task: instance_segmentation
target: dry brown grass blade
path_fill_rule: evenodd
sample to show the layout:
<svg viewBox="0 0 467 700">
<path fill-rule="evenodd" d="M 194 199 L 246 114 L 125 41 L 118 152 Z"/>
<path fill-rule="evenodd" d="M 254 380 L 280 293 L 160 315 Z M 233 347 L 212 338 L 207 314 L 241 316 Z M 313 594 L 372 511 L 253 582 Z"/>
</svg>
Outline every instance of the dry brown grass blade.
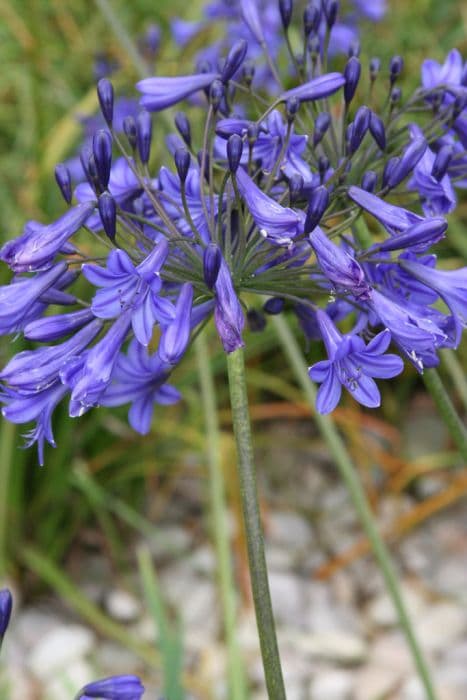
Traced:
<svg viewBox="0 0 467 700">
<path fill-rule="evenodd" d="M 467 492 L 467 471 L 456 477 L 446 489 L 418 504 L 404 514 L 383 533 L 385 540 L 390 542 L 399 539 L 424 522 L 430 517 L 461 499 Z M 362 538 L 351 547 L 320 566 L 314 573 L 314 578 L 328 579 L 339 570 L 347 566 L 366 554 L 370 551 L 370 544 L 366 538 Z"/>
</svg>

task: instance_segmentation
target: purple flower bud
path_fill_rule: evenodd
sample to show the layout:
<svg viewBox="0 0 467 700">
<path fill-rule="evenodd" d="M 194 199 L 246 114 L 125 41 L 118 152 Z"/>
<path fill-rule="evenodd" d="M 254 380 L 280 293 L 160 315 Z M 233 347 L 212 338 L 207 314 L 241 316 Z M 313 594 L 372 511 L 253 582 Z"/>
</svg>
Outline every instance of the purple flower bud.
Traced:
<svg viewBox="0 0 467 700">
<path fill-rule="evenodd" d="M 321 182 L 323 181 L 326 174 L 330 166 L 330 162 L 327 156 L 320 156 L 318 159 L 318 170 L 320 177 Z"/>
<path fill-rule="evenodd" d="M 254 123 L 248 126 L 247 133 L 247 137 L 249 145 L 252 146 L 254 145 L 258 137 L 259 131 L 258 125 Z"/>
<path fill-rule="evenodd" d="M 286 116 L 289 123 L 293 122 L 298 111 L 300 106 L 300 101 L 295 97 L 291 97 L 286 102 Z"/>
<path fill-rule="evenodd" d="M 397 87 L 394 87 L 391 91 L 390 97 L 391 105 L 394 106 L 400 102 L 402 96 L 402 92 L 401 88 Z"/>
<path fill-rule="evenodd" d="M 230 172 L 233 174 L 237 171 L 241 160 L 243 149 L 243 141 L 241 137 L 237 134 L 232 134 L 229 138 L 227 142 L 227 153 Z"/>
<path fill-rule="evenodd" d="M 191 130 L 190 123 L 184 112 L 178 112 L 175 116 L 175 124 L 182 138 L 186 145 L 190 148 L 191 146 Z"/>
<path fill-rule="evenodd" d="M 389 187 L 389 181 L 391 177 L 394 170 L 399 163 L 400 159 L 399 157 L 391 157 L 386 163 L 384 167 L 382 178 L 382 184 L 383 188 Z"/>
<path fill-rule="evenodd" d="M 70 204 L 72 199 L 72 193 L 71 176 L 68 168 L 62 163 L 58 163 L 55 168 L 55 178 L 58 186 L 66 203 Z"/>
<path fill-rule="evenodd" d="M 219 80 L 214 80 L 210 86 L 209 95 L 209 100 L 211 105 L 215 111 L 217 111 L 224 97 L 224 87 L 223 83 Z"/>
<path fill-rule="evenodd" d="M 350 58 L 355 57 L 359 58 L 361 51 L 361 47 L 360 42 L 356 39 L 352 41 L 349 47 L 348 52 L 348 57 Z"/>
<path fill-rule="evenodd" d="M 80 153 L 80 160 L 83 171 L 89 183 L 95 192 L 99 194 L 102 190 L 97 170 L 97 168 L 94 156 L 90 147 L 84 146 Z"/>
<path fill-rule="evenodd" d="M 244 39 L 241 39 L 235 43 L 230 50 L 226 58 L 221 74 L 221 81 L 225 84 L 233 77 L 243 62 L 247 53 L 248 45 Z"/>
<path fill-rule="evenodd" d="M 44 342 L 49 342 L 60 338 L 81 328 L 91 321 L 95 318 L 91 309 L 83 309 L 71 313 L 54 316 L 47 316 L 32 321 L 25 326 L 24 331 L 25 338 L 35 341 Z"/>
<path fill-rule="evenodd" d="M 339 2 L 336 0 L 324 0 L 323 7 L 327 25 L 330 30 L 333 27 L 336 21 L 339 8 Z"/>
<path fill-rule="evenodd" d="M 142 110 L 137 117 L 137 144 L 140 157 L 142 163 L 147 164 L 149 160 L 152 136 L 152 121 L 150 113 L 146 110 Z"/>
<path fill-rule="evenodd" d="M 143 95 L 140 101 L 141 105 L 150 111 L 160 111 L 168 107 L 173 105 L 200 90 L 209 88 L 212 81 L 219 77 L 219 73 L 208 72 L 201 72 L 195 75 L 171 77 L 156 77 L 143 79 L 137 83 L 136 87 Z"/>
<path fill-rule="evenodd" d="M 307 37 L 313 32 L 314 34 L 318 30 L 321 18 L 321 13 L 320 8 L 313 4 L 310 4 L 305 8 L 303 16 L 304 32 Z"/>
<path fill-rule="evenodd" d="M 346 64 L 344 71 L 345 82 L 344 89 L 344 98 L 346 103 L 349 104 L 353 98 L 360 78 L 361 70 L 361 65 L 359 59 L 355 57 L 351 57 Z"/>
<path fill-rule="evenodd" d="M 112 138 L 110 134 L 107 130 L 99 130 L 94 134 L 93 141 L 93 153 L 100 185 L 103 191 L 107 188 L 110 175 L 112 155 Z"/>
<path fill-rule="evenodd" d="M 450 145 L 443 145 L 440 149 L 436 155 L 432 168 L 431 173 L 432 175 L 439 183 L 442 179 L 446 173 L 454 153 L 454 148 Z"/>
<path fill-rule="evenodd" d="M 329 113 L 325 112 L 321 112 L 316 118 L 315 122 L 315 126 L 313 134 L 313 145 L 316 146 L 322 139 L 330 125 L 331 121 L 331 117 Z"/>
<path fill-rule="evenodd" d="M 293 8 L 293 0 L 279 0 L 279 9 L 281 17 L 283 28 L 287 30 L 290 24 L 292 16 Z"/>
<path fill-rule="evenodd" d="M 314 189 L 311 194 L 309 201 L 306 217 L 304 231 L 306 233 L 311 233 L 319 223 L 329 203 L 329 191 L 322 185 Z"/>
<path fill-rule="evenodd" d="M 249 330 L 253 332 L 260 332 L 264 330 L 266 326 L 266 319 L 262 313 L 255 309 L 249 309 L 247 313 L 246 317 Z"/>
<path fill-rule="evenodd" d="M 215 322 L 217 330 L 225 351 L 229 353 L 243 346 L 242 332 L 245 320 L 242 307 L 238 299 L 233 283 L 230 271 L 224 259 L 222 260 L 217 280 L 215 284 L 216 299 L 215 316 Z"/>
<path fill-rule="evenodd" d="M 353 295 L 358 299 L 364 300 L 369 298 L 370 288 L 365 278 L 365 274 L 363 269 L 355 259 L 348 253 L 330 240 L 318 225 L 309 235 L 310 242 L 315 252 L 320 268 L 329 282 L 336 288 Z"/>
<path fill-rule="evenodd" d="M 137 676 L 129 675 L 121 675 L 107 678 L 90 683 L 83 687 L 79 693 L 77 700 L 85 700 L 93 698 L 98 698 L 101 700 L 140 700 L 144 692 L 144 687 Z"/>
<path fill-rule="evenodd" d="M 115 200 L 109 192 L 105 192 L 98 197 L 98 208 L 100 216 L 105 232 L 110 240 L 114 241 L 116 232 L 116 204 Z"/>
<path fill-rule="evenodd" d="M 102 78 L 97 85 L 97 91 L 101 112 L 108 126 L 112 126 L 114 103 L 114 92 L 112 84 L 107 78 Z"/>
<path fill-rule="evenodd" d="M 211 242 L 205 249 L 203 255 L 203 267 L 204 281 L 209 289 L 213 288 L 217 280 L 222 260 L 222 255 L 219 246 Z"/>
<path fill-rule="evenodd" d="M 370 170 L 365 173 L 362 178 L 361 183 L 361 187 L 366 191 L 371 193 L 375 191 L 377 183 L 378 177 L 375 172 Z"/>
<path fill-rule="evenodd" d="M 247 86 L 251 86 L 255 73 L 255 66 L 253 61 L 248 60 L 243 63 L 242 69 L 242 78 Z"/>
<path fill-rule="evenodd" d="M 7 588 L 0 590 L 0 645 L 3 638 L 9 623 L 10 618 L 12 609 L 12 596 L 10 591 Z"/>
<path fill-rule="evenodd" d="M 302 176 L 298 173 L 293 173 L 288 182 L 289 192 L 289 198 L 290 204 L 294 204 L 301 197 L 303 189 L 304 184 L 304 180 Z"/>
<path fill-rule="evenodd" d="M 275 315 L 279 314 L 283 311 L 285 303 L 283 298 L 279 297 L 274 297 L 269 299 L 264 303 L 263 308 L 264 312 L 270 315 Z"/>
<path fill-rule="evenodd" d="M 374 249 L 385 252 L 400 250 L 405 250 L 409 248 L 423 251 L 438 242 L 443 238 L 447 228 L 447 223 L 441 216 L 436 218 L 426 219 L 407 228 L 404 232 L 394 236 L 380 243 L 375 244 Z"/>
<path fill-rule="evenodd" d="M 404 65 L 404 62 L 401 56 L 397 55 L 391 58 L 390 65 L 390 81 L 392 85 L 401 73 Z"/>
<path fill-rule="evenodd" d="M 132 150 L 135 150 L 137 145 L 137 129 L 136 122 L 133 116 L 129 115 L 124 118 L 123 123 L 123 129 Z"/>
<path fill-rule="evenodd" d="M 388 179 L 387 184 L 390 188 L 394 188 L 403 180 L 404 180 L 415 167 L 425 153 L 427 146 L 424 136 L 413 139 L 404 151 L 397 164 L 392 171 Z"/>
<path fill-rule="evenodd" d="M 178 363 L 185 352 L 189 342 L 191 325 L 190 326 L 193 297 L 193 288 L 191 284 L 185 283 L 182 287 L 175 308 L 175 317 L 164 330 L 161 336 L 160 342 L 158 350 L 158 355 L 162 362 L 170 365 L 174 365 Z"/>
<path fill-rule="evenodd" d="M 370 76 L 370 80 L 373 81 L 375 80 L 380 70 L 381 64 L 381 60 L 377 57 L 373 57 L 370 61 L 369 68 Z"/>
<path fill-rule="evenodd" d="M 386 147 L 386 137 L 384 124 L 381 118 L 373 112 L 371 112 L 370 117 L 369 128 L 370 132 L 380 149 L 384 151 Z"/>
<path fill-rule="evenodd" d="M 333 94 L 345 84 L 345 77 L 340 73 L 335 72 L 325 74 L 311 80 L 297 87 L 287 91 L 280 96 L 279 101 L 287 101 L 290 97 L 295 97 L 301 101 L 308 101 L 320 99 L 327 97 Z"/>
<path fill-rule="evenodd" d="M 178 175 L 182 184 L 184 184 L 190 167 L 191 159 L 190 153 L 183 147 L 176 149 L 174 156 L 174 159 Z"/>
<path fill-rule="evenodd" d="M 321 40 L 318 34 L 312 33 L 309 37 L 307 42 L 307 46 L 313 65 L 315 65 L 318 60 L 320 54 L 321 48 Z"/>
<path fill-rule="evenodd" d="M 363 105 L 356 112 L 349 144 L 350 153 L 354 154 L 357 150 L 362 142 L 370 126 L 370 116 L 371 112 L 369 108 Z"/>
</svg>

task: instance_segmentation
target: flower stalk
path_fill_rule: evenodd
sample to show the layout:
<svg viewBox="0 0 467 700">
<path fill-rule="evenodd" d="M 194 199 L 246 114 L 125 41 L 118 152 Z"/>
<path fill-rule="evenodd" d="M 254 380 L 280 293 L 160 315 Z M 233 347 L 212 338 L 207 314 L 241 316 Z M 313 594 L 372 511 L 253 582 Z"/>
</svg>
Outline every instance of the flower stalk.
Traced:
<svg viewBox="0 0 467 700">
<path fill-rule="evenodd" d="M 263 534 L 260 516 L 247 393 L 243 350 L 240 348 L 227 355 L 227 362 L 233 425 L 236 442 L 242 505 L 245 525 L 252 590 L 267 690 L 270 700 L 282 700 L 286 699 L 268 580 Z"/>
<path fill-rule="evenodd" d="M 218 574 L 228 659 L 228 675 L 231 700 L 245 700 L 247 695 L 245 674 L 236 633 L 236 612 L 235 587 L 231 557 L 227 519 L 227 509 L 225 497 L 225 485 L 220 455 L 220 434 L 214 383 L 211 370 L 208 345 L 205 336 L 205 332 L 201 332 L 195 342 L 198 370 L 206 433 L 206 453 L 209 475 L 209 497 L 211 517 L 211 528 L 215 546 L 218 568 Z"/>
</svg>

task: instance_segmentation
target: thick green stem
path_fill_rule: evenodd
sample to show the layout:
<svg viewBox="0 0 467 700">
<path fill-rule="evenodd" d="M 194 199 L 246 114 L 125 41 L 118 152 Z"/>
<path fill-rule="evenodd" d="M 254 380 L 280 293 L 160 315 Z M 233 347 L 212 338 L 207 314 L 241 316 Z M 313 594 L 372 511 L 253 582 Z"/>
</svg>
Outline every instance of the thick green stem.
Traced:
<svg viewBox="0 0 467 700">
<path fill-rule="evenodd" d="M 225 497 L 225 486 L 220 455 L 220 436 L 214 384 L 209 358 L 209 352 L 204 331 L 197 338 L 195 343 L 206 433 L 207 455 L 209 474 L 209 497 L 212 523 L 212 533 L 215 545 L 218 565 L 218 573 L 228 658 L 228 675 L 231 700 L 245 700 L 247 693 L 245 674 L 236 633 L 236 611 L 235 588 L 229 538 Z"/>
<path fill-rule="evenodd" d="M 266 683 L 270 700 L 282 700 L 286 698 L 277 641 L 269 587 L 263 535 L 260 517 L 249 413 L 243 350 L 239 349 L 227 355 L 227 360 L 232 417 L 237 449 L 237 456 L 241 495 L 247 543 L 251 582 Z"/>
<path fill-rule="evenodd" d="M 8 514 L 11 494 L 10 483 L 10 476 L 14 449 L 16 437 L 16 426 L 4 419 L 1 427 L 0 436 L 0 577 L 5 576 L 7 570 L 8 554 L 7 538 L 8 528 Z"/>
<path fill-rule="evenodd" d="M 460 453 L 467 463 L 467 429 L 457 413 L 455 408 L 443 385 L 437 370 L 433 369 L 429 369 L 424 372 L 423 377 L 425 385 L 430 393 L 444 422 L 448 429 L 450 434 Z"/>
<path fill-rule="evenodd" d="M 416 637 L 402 597 L 396 573 L 386 546 L 380 534 L 365 493 L 360 483 L 355 467 L 331 418 L 315 412 L 314 419 L 334 459 L 341 476 L 345 483 L 382 574 L 388 591 L 398 615 L 400 625 L 406 637 L 418 673 L 425 690 L 427 700 L 436 700 L 436 695 L 427 665 Z M 299 346 L 285 319 L 274 315 L 273 320 L 285 353 L 300 385 L 314 410 L 316 403 L 316 390 L 308 375 L 306 364 Z"/>
</svg>

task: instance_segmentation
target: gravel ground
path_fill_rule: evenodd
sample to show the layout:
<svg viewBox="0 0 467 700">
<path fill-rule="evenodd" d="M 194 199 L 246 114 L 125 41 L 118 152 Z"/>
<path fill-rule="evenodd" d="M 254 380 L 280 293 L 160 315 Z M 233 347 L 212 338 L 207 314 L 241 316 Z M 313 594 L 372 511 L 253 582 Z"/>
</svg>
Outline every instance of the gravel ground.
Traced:
<svg viewBox="0 0 467 700">
<path fill-rule="evenodd" d="M 320 443 L 313 441 L 311 462 L 306 426 L 274 426 L 274 441 L 262 440 L 258 460 L 269 467 L 261 472 L 260 487 L 263 495 L 270 582 L 289 700 L 425 700 L 380 575 L 370 556 L 359 559 L 326 580 L 318 580 L 314 572 L 331 556 L 357 541 L 361 531 L 344 487 L 339 482 Z M 394 556 L 407 606 L 439 687 L 439 700 L 464 700 L 467 696 L 467 509 L 460 505 L 443 511 L 398 543 Z M 131 652 L 99 637 L 53 598 L 23 605 L 18 590 L 16 611 L 2 651 L 2 683 L 10 682 L 10 689 L 0 694 L 6 700 L 66 700 L 85 683 L 100 676 L 125 672 L 143 672 L 150 699 L 158 699 L 159 677 L 146 673 Z M 189 527 L 170 522 L 159 525 L 163 537 L 150 545 L 159 572 L 163 591 L 183 620 L 186 665 L 212 689 L 212 698 L 226 699 L 224 652 L 219 640 L 221 629 L 215 580 L 215 560 L 212 548 Z M 139 638 L 156 642 L 153 624 L 142 604 L 135 573 L 134 586 L 118 587 L 104 558 L 92 554 L 81 565 L 82 591 Z M 253 612 L 246 605 L 238 618 L 240 640 L 253 690 L 251 700 L 266 700 Z M 379 509 L 380 521 L 394 522 L 423 494 L 433 493 L 441 485 L 432 476 L 418 482 L 416 495 L 386 498 Z M 435 430 L 421 432 L 424 442 L 443 439 Z M 197 492 L 186 481 L 183 488 L 192 494 Z"/>
</svg>

